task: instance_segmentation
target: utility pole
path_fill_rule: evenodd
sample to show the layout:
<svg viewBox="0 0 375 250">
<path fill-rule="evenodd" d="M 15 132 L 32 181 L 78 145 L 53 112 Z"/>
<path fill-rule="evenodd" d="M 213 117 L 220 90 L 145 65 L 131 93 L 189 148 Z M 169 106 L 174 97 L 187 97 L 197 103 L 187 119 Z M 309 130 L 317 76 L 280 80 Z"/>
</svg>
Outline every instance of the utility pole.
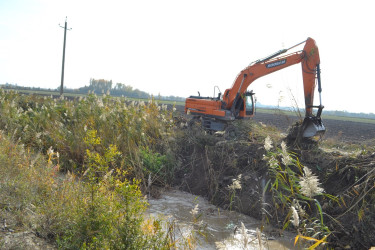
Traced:
<svg viewBox="0 0 375 250">
<path fill-rule="evenodd" d="M 65 20 L 65 25 L 64 27 L 59 24 L 60 27 L 63 28 L 64 28 L 64 36 L 63 51 L 62 66 L 61 83 L 60 92 L 60 96 L 64 95 L 63 94 L 63 90 L 64 76 L 64 72 L 65 56 L 66 39 L 66 32 L 67 30 L 71 30 L 71 28 L 69 29 L 67 29 L 67 16 Z"/>
</svg>

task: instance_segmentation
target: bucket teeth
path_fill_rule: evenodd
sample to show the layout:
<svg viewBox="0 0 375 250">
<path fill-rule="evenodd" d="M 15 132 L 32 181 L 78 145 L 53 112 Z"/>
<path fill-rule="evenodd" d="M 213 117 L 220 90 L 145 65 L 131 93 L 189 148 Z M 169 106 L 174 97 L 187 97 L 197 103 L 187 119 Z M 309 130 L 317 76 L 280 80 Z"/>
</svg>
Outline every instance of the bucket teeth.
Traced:
<svg viewBox="0 0 375 250">
<path fill-rule="evenodd" d="M 303 132 L 302 136 L 305 138 L 309 138 L 317 136 L 323 136 L 326 130 L 321 120 L 321 118 L 315 117 L 306 117 L 303 122 L 302 128 L 303 126 Z"/>
</svg>

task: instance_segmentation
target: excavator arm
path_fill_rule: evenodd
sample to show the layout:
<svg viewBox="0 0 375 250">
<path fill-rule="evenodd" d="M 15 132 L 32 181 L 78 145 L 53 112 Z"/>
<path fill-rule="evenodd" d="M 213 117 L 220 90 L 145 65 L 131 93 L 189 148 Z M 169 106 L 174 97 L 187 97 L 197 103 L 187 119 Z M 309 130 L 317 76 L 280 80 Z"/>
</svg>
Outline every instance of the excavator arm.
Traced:
<svg viewBox="0 0 375 250">
<path fill-rule="evenodd" d="M 253 116 L 246 112 L 245 97 L 253 94 L 246 90 L 256 79 L 296 64 L 300 63 L 302 68 L 306 115 L 302 125 L 302 137 L 312 137 L 316 135 L 320 135 L 325 132 L 325 128 L 321 121 L 320 117 L 323 107 L 321 104 L 321 95 L 319 107 L 313 105 L 316 80 L 318 83 L 319 96 L 321 92 L 320 73 L 320 60 L 318 47 L 312 38 L 308 38 L 307 40 L 288 49 L 281 50 L 263 59 L 258 60 L 252 63 L 238 74 L 231 88 L 227 89 L 222 97 L 214 98 L 196 96 L 192 96 L 186 99 L 185 112 L 191 111 L 194 115 L 207 117 L 217 120 L 227 121 L 244 118 Z M 305 42 L 304 50 L 285 55 L 282 54 Z M 317 114 L 313 115 L 313 108 L 318 108 Z"/>
<path fill-rule="evenodd" d="M 240 72 L 237 77 L 231 88 L 226 90 L 223 96 L 223 100 L 226 104 L 225 108 L 230 109 L 235 101 L 241 94 L 245 93 L 250 84 L 259 78 L 272 73 L 296 64 L 301 63 L 303 79 L 305 101 L 306 115 L 311 117 L 312 113 L 316 78 L 317 74 L 320 80 L 320 74 L 319 65 L 320 61 L 318 48 L 314 40 L 309 37 L 305 42 L 304 50 L 283 56 L 279 56 L 292 48 L 282 50 L 264 59 L 258 60 L 254 62 L 249 66 Z"/>
</svg>

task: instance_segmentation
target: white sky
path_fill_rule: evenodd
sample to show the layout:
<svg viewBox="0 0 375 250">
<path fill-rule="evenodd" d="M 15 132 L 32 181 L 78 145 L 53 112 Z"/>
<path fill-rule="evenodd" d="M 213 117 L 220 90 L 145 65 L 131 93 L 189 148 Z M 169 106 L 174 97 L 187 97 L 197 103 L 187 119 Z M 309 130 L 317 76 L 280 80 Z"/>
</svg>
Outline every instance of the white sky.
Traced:
<svg viewBox="0 0 375 250">
<path fill-rule="evenodd" d="M 251 1 L 191 0 L 187 1 L 171 0 L 105 1 L 63 0 L 0 0 L 0 84 L 13 83 L 24 86 L 55 88 L 60 86 L 63 39 L 63 30 L 58 24 L 64 25 L 65 16 L 69 17 L 67 39 L 65 70 L 65 87 L 78 88 L 89 84 L 90 78 L 113 80 L 153 94 L 183 96 L 196 95 L 198 90 L 203 96 L 212 96 L 215 84 L 223 91 L 231 86 L 237 74 L 251 62 L 284 48 L 288 48 L 310 37 L 315 39 L 320 51 L 322 75 L 322 100 L 327 110 L 341 110 L 375 113 L 374 97 L 375 85 L 373 74 L 375 34 L 374 29 L 375 20 L 373 1 L 337 1 L 333 0 L 295 1 L 283 0 Z M 249 88 L 254 90 L 260 103 L 276 106 L 281 96 L 283 106 L 291 106 L 291 92 L 302 108 L 303 98 L 300 64 L 256 80 Z M 314 104 L 318 104 L 318 94 Z"/>
</svg>

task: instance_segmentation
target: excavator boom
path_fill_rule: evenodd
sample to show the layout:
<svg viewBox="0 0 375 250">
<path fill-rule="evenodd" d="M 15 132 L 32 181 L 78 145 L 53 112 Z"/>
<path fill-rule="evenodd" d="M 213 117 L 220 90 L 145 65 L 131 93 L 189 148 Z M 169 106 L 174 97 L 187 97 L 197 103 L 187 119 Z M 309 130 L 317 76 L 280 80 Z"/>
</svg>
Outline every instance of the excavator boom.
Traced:
<svg viewBox="0 0 375 250">
<path fill-rule="evenodd" d="M 192 96 L 186 99 L 185 108 L 185 112 L 189 112 L 196 116 L 200 116 L 206 119 L 215 120 L 213 127 L 209 125 L 205 127 L 214 130 L 222 128 L 216 124 L 216 121 L 228 121 L 252 117 L 254 113 L 254 105 L 249 105 L 248 100 L 252 101 L 253 93 L 246 90 L 256 79 L 296 64 L 300 63 L 302 68 L 305 103 L 305 118 L 302 124 L 302 137 L 311 137 L 324 134 L 325 128 L 320 118 L 323 107 L 321 104 L 321 96 L 319 96 L 320 103 L 317 107 L 313 105 L 315 87 L 317 81 L 318 85 L 319 95 L 321 95 L 320 68 L 320 60 L 318 47 L 312 38 L 308 38 L 307 40 L 288 49 L 281 50 L 263 59 L 258 60 L 252 63 L 238 74 L 231 88 L 225 90 L 224 94 L 221 99 L 220 96 L 211 98 L 207 97 Z M 285 55 L 285 52 L 305 42 L 304 50 Z M 313 107 L 318 109 L 316 116 L 313 114 Z"/>
</svg>

